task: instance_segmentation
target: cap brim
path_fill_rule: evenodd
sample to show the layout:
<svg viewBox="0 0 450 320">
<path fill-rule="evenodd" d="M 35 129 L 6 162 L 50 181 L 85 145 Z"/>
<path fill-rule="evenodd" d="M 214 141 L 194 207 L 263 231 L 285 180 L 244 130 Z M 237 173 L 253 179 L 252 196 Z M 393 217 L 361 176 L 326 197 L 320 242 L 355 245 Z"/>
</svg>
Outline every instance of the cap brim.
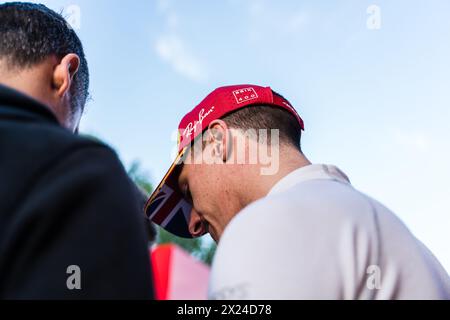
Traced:
<svg viewBox="0 0 450 320">
<path fill-rule="evenodd" d="M 179 153 L 179 154 L 158 186 L 152 194 L 145 207 L 145 212 L 148 218 L 153 222 L 174 235 L 185 238 L 193 238 L 189 230 L 189 223 L 192 205 L 185 200 L 178 186 L 178 179 L 182 165 L 180 161 L 184 155 L 186 148 Z"/>
</svg>

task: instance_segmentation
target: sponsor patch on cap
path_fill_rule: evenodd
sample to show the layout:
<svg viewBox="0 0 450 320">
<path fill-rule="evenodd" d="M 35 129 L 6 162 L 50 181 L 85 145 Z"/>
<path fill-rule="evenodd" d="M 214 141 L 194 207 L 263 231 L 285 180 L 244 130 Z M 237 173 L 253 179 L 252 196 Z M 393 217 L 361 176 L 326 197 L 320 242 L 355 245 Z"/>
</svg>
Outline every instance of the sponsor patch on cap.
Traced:
<svg viewBox="0 0 450 320">
<path fill-rule="evenodd" d="M 241 89 L 239 90 L 233 91 L 233 94 L 236 99 L 236 102 L 239 104 L 247 102 L 253 100 L 258 99 L 258 97 L 259 97 L 254 88 L 250 87 L 250 88 Z"/>
</svg>

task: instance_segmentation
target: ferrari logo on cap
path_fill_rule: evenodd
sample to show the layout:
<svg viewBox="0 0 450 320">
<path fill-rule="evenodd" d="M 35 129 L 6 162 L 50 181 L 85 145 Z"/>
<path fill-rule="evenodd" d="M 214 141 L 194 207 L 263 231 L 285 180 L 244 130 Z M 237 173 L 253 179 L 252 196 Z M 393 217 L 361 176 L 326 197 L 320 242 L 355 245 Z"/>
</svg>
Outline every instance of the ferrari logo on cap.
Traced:
<svg viewBox="0 0 450 320">
<path fill-rule="evenodd" d="M 240 90 L 233 91 L 233 94 L 236 99 L 236 102 L 239 104 L 247 102 L 258 98 L 258 95 L 254 89 L 254 88 L 249 87 L 251 88 L 240 89 Z"/>
</svg>

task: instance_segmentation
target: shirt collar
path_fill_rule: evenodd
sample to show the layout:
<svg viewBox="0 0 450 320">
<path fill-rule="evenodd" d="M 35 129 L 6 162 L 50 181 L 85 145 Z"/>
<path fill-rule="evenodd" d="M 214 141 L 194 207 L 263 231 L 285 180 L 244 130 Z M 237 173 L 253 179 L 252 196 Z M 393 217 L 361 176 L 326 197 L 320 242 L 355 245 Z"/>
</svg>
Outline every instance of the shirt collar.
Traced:
<svg viewBox="0 0 450 320">
<path fill-rule="evenodd" d="M 337 181 L 343 183 L 350 184 L 349 178 L 338 168 L 336 166 L 319 164 L 313 164 L 298 169 L 292 172 L 283 178 L 273 187 L 269 193 L 271 195 L 286 191 L 291 188 L 300 183 L 311 180 L 332 180 Z"/>
</svg>

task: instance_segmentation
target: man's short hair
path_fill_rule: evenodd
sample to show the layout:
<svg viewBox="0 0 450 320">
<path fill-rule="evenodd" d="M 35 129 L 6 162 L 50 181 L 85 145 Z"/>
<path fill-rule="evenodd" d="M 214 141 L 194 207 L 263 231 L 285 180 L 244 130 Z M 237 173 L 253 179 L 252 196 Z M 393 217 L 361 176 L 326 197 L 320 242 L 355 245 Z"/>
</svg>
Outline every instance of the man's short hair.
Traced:
<svg viewBox="0 0 450 320">
<path fill-rule="evenodd" d="M 61 15 L 49 9 L 45 5 L 19 2 L 0 4 L 0 59 L 5 59 L 9 68 L 28 68 L 40 63 L 50 56 L 55 56 L 60 59 L 69 53 L 73 53 L 78 55 L 80 59 L 80 64 L 78 72 L 74 77 L 71 92 L 72 99 L 71 103 L 72 111 L 79 107 L 83 110 L 88 97 L 89 81 L 89 71 L 83 48 L 80 40 L 74 31 Z"/>
<path fill-rule="evenodd" d="M 286 110 L 276 107 L 264 105 L 254 105 L 236 111 L 221 119 L 231 128 L 247 131 L 245 130 L 254 129 L 256 130 L 265 129 L 269 130 L 274 129 L 279 129 L 279 140 L 281 144 L 294 147 L 301 152 L 301 135 L 302 129 L 296 118 Z M 279 93 L 274 92 L 274 94 L 282 97 Z"/>
</svg>

